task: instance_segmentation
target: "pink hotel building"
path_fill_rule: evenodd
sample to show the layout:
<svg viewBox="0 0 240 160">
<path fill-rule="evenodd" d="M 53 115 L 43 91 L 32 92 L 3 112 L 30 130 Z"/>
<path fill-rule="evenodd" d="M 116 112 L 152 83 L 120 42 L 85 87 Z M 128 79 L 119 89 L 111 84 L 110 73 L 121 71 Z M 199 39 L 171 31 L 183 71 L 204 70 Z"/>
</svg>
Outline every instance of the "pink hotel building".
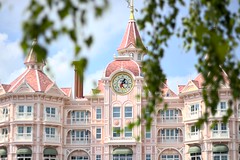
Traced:
<svg viewBox="0 0 240 160">
<path fill-rule="evenodd" d="M 168 110 L 163 110 L 163 104 L 157 105 L 151 130 L 146 130 L 144 124 L 131 130 L 127 128 L 128 123 L 135 121 L 137 116 L 141 114 L 141 109 L 147 101 L 143 94 L 142 87 L 144 83 L 144 79 L 141 75 L 141 64 L 144 54 L 140 49 L 136 47 L 136 39 L 140 37 L 133 14 L 132 9 L 126 30 L 121 43 L 118 49 L 118 56 L 114 57 L 114 60 L 107 65 L 103 74 L 98 84 L 98 89 L 101 93 L 95 94 L 83 95 L 83 86 L 82 82 L 76 74 L 75 77 L 75 86 L 73 90 L 74 95 L 71 88 L 60 88 L 44 73 L 43 68 L 45 64 L 37 62 L 34 50 L 34 44 L 28 54 L 25 60 L 26 70 L 9 84 L 0 84 L 0 160 L 36 160 L 240 160 L 240 154 L 239 150 L 240 140 L 240 103 L 236 102 L 233 106 L 234 112 L 227 124 L 221 123 L 221 118 L 225 113 L 228 107 L 228 102 L 231 97 L 228 85 L 223 85 L 219 92 L 221 99 L 217 111 L 217 115 L 209 117 L 210 124 L 204 124 L 201 128 L 197 128 L 193 125 L 205 110 L 205 105 L 201 93 L 203 80 L 201 75 L 190 81 L 185 85 L 179 85 L 179 94 L 174 93 L 166 84 L 163 90 L 165 95 L 164 99 L 168 104 Z M 212 129 L 209 128 L 214 120 L 218 121 L 217 125 Z M 116 131 L 121 128 L 126 129 L 121 133 Z M 141 135 L 140 141 L 136 140 L 137 135 Z M 137 99 L 136 95 L 141 95 Z"/>
</svg>

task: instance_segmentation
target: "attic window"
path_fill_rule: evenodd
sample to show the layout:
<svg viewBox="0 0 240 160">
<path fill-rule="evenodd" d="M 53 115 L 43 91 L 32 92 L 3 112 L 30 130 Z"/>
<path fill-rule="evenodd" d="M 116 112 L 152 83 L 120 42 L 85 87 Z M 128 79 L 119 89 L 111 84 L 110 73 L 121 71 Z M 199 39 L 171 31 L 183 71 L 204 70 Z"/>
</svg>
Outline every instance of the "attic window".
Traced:
<svg viewBox="0 0 240 160">
<path fill-rule="evenodd" d="M 166 93 L 166 97 L 169 97 L 171 95 L 168 93 Z"/>
</svg>

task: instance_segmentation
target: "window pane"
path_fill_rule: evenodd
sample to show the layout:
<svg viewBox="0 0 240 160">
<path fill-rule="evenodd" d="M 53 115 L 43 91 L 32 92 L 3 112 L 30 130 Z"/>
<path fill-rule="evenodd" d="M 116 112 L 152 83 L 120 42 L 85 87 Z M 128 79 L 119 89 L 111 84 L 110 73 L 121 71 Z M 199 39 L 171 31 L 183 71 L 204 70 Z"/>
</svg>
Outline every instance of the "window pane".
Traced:
<svg viewBox="0 0 240 160">
<path fill-rule="evenodd" d="M 101 108 L 97 108 L 96 111 L 96 119 L 101 119 Z"/>
<path fill-rule="evenodd" d="M 24 106 L 19 106 L 19 107 L 18 110 L 19 108 L 18 112 L 24 112 Z"/>
<path fill-rule="evenodd" d="M 18 127 L 18 133 L 23 133 L 23 127 Z"/>
<path fill-rule="evenodd" d="M 50 115 L 50 108 L 48 107 L 46 107 L 46 113 L 49 113 Z"/>
<path fill-rule="evenodd" d="M 27 106 L 27 112 L 32 112 L 32 106 Z"/>
<path fill-rule="evenodd" d="M 119 118 L 120 116 L 120 107 L 113 107 L 113 117 L 115 118 Z"/>
<path fill-rule="evenodd" d="M 125 107 L 125 117 L 132 117 L 132 107 Z"/>
<path fill-rule="evenodd" d="M 120 137 L 120 127 L 113 127 L 113 137 Z"/>
<path fill-rule="evenodd" d="M 27 127 L 27 133 L 31 133 L 31 127 Z"/>
<path fill-rule="evenodd" d="M 57 110 L 55 108 L 51 108 L 51 114 L 55 114 L 55 110 Z"/>
</svg>

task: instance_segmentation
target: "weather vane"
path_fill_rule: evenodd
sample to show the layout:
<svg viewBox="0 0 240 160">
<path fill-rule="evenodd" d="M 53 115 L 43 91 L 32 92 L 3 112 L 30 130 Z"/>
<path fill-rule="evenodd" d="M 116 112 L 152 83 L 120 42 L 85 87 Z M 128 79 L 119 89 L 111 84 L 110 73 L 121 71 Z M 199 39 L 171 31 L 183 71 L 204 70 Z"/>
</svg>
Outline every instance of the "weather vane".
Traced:
<svg viewBox="0 0 240 160">
<path fill-rule="evenodd" d="M 125 1 L 129 4 L 128 5 L 127 7 L 131 9 L 132 13 L 134 10 L 137 12 L 139 11 L 135 8 L 134 8 L 133 4 L 133 0 L 127 0 Z"/>
</svg>

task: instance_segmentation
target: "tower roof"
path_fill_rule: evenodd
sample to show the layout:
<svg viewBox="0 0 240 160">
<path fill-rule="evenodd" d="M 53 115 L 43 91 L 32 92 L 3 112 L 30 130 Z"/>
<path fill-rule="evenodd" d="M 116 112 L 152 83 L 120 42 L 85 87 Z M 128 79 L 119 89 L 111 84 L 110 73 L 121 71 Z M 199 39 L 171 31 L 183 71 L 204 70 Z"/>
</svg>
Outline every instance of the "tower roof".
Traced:
<svg viewBox="0 0 240 160">
<path fill-rule="evenodd" d="M 137 48 L 139 46 L 143 46 L 142 40 L 140 36 L 136 22 L 134 16 L 134 11 L 133 0 L 131 0 L 130 9 L 130 16 L 127 27 L 126 29 L 121 43 L 117 50 L 119 51 L 127 49 L 128 47 L 132 45 Z"/>
<path fill-rule="evenodd" d="M 24 64 L 28 67 L 35 66 L 33 67 L 38 66 L 40 66 L 35 68 L 37 68 L 41 70 L 42 70 L 42 69 L 45 64 L 46 63 L 42 60 L 39 60 L 35 51 L 34 48 L 36 46 L 37 42 L 36 40 L 33 40 L 32 47 L 28 53 L 25 59 Z"/>
</svg>

